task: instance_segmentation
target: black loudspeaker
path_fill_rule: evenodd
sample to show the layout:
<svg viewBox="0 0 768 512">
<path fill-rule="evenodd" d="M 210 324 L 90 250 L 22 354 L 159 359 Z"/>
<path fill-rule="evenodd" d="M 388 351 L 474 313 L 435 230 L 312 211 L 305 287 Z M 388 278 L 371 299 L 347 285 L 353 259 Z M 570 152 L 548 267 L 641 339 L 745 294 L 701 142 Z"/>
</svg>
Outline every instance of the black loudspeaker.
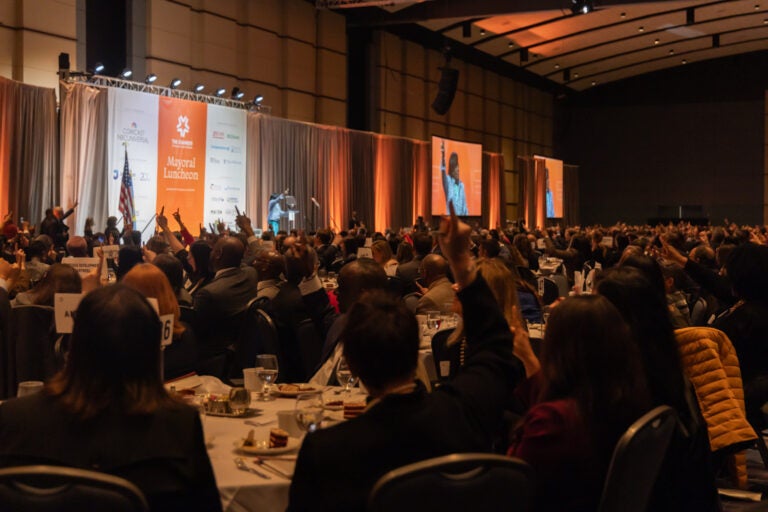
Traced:
<svg viewBox="0 0 768 512">
<path fill-rule="evenodd" d="M 438 85 L 438 93 L 432 104 L 433 110 L 440 115 L 445 115 L 449 109 L 454 99 L 458 82 L 459 74 L 459 70 L 447 67 L 441 67 L 441 78 Z"/>
</svg>

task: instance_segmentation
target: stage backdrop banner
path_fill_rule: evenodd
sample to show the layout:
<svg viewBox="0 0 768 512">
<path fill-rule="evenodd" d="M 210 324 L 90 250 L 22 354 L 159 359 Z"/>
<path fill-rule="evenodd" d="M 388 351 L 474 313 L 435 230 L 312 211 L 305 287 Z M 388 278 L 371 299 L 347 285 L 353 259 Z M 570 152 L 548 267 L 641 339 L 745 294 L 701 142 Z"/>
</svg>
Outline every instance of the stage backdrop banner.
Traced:
<svg viewBox="0 0 768 512">
<path fill-rule="evenodd" d="M 208 105 L 207 120 L 207 136 L 205 176 L 204 224 L 215 223 L 217 219 L 224 219 L 230 229 L 236 230 L 235 220 L 236 214 L 236 207 L 247 214 L 246 201 L 246 111 L 215 105 Z"/>
<path fill-rule="evenodd" d="M 186 225 L 193 230 L 203 221 L 202 207 L 205 203 L 206 145 L 206 132 L 207 104 L 176 98 L 160 97 L 158 137 L 158 165 L 157 172 L 158 180 L 156 209 L 166 208 L 167 215 L 178 207 Z M 221 219 L 224 215 L 223 205 L 216 212 Z"/>
<path fill-rule="evenodd" d="M 109 89 L 109 142 L 108 154 L 110 169 L 110 176 L 108 190 L 108 214 L 121 218 L 118 208 L 123 170 L 126 163 L 126 155 L 133 182 L 134 192 L 134 202 L 137 229 L 142 230 L 152 218 L 155 212 L 157 184 L 158 112 L 158 97 L 154 95 L 121 89 Z M 151 234 L 153 227 L 146 231 Z"/>
</svg>

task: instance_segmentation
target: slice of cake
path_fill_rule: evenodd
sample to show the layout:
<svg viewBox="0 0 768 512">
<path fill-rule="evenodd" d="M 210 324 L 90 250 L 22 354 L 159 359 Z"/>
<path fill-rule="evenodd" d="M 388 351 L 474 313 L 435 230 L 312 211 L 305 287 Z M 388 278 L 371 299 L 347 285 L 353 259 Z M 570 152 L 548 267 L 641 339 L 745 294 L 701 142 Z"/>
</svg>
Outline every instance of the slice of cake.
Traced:
<svg viewBox="0 0 768 512">
<path fill-rule="evenodd" d="M 344 403 L 344 410 L 343 415 L 344 419 L 350 419 L 358 416 L 364 412 L 366 405 L 364 402 L 354 403 Z"/>
<path fill-rule="evenodd" d="M 269 443 L 269 448 L 278 448 L 285 447 L 288 442 L 289 433 L 285 430 L 280 428 L 273 428 L 270 430 Z"/>
</svg>

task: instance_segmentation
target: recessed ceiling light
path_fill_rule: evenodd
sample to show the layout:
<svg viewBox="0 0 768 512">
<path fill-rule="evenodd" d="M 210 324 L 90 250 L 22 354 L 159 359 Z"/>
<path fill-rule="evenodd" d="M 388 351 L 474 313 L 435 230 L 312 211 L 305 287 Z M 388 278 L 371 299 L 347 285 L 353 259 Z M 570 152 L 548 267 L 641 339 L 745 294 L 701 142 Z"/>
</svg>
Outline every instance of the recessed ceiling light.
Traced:
<svg viewBox="0 0 768 512">
<path fill-rule="evenodd" d="M 486 34 L 486 31 L 483 29 L 480 30 L 480 35 L 483 36 Z"/>
<path fill-rule="evenodd" d="M 644 32 L 644 27 L 642 26 L 641 25 L 638 29 L 639 32 Z"/>
<path fill-rule="evenodd" d="M 559 64 L 555 64 L 554 67 L 556 69 L 560 69 L 560 65 Z"/>
<path fill-rule="evenodd" d="M 579 74 L 578 73 L 574 73 L 574 77 L 577 78 L 579 78 Z"/>
<path fill-rule="evenodd" d="M 598 83 L 596 81 L 592 81 L 591 84 L 593 86 L 594 86 Z"/>
<path fill-rule="evenodd" d="M 670 49 L 669 52 L 670 55 L 674 55 L 674 49 Z"/>
<path fill-rule="evenodd" d="M 687 60 L 685 59 L 684 59 L 680 62 L 684 65 L 687 64 Z"/>
<path fill-rule="evenodd" d="M 763 24 L 768 24 L 768 19 L 764 19 Z"/>
<path fill-rule="evenodd" d="M 657 45 L 661 42 L 660 41 L 659 39 L 655 39 L 654 42 L 655 45 Z"/>
<path fill-rule="evenodd" d="M 755 4 L 754 7 L 754 9 L 757 10 L 755 11 L 760 10 L 760 6 L 759 4 Z"/>
<path fill-rule="evenodd" d="M 622 19 L 626 18 L 626 13 L 624 12 L 623 11 L 620 15 L 620 16 Z"/>
<path fill-rule="evenodd" d="M 510 48 L 513 48 L 515 45 L 516 44 L 512 41 L 511 40 L 508 44 L 509 49 Z"/>
</svg>

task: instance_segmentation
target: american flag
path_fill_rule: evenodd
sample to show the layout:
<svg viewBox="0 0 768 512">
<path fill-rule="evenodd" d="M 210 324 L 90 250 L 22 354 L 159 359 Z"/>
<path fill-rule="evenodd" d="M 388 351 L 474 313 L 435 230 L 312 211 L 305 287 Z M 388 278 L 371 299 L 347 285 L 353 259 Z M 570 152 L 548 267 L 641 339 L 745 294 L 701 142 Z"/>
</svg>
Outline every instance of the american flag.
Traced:
<svg viewBox="0 0 768 512">
<path fill-rule="evenodd" d="M 126 223 L 130 221 L 134 228 L 135 226 L 135 213 L 133 187 L 126 146 L 125 153 L 125 160 L 120 191 L 119 206 L 119 210 L 122 215 Z"/>
</svg>

